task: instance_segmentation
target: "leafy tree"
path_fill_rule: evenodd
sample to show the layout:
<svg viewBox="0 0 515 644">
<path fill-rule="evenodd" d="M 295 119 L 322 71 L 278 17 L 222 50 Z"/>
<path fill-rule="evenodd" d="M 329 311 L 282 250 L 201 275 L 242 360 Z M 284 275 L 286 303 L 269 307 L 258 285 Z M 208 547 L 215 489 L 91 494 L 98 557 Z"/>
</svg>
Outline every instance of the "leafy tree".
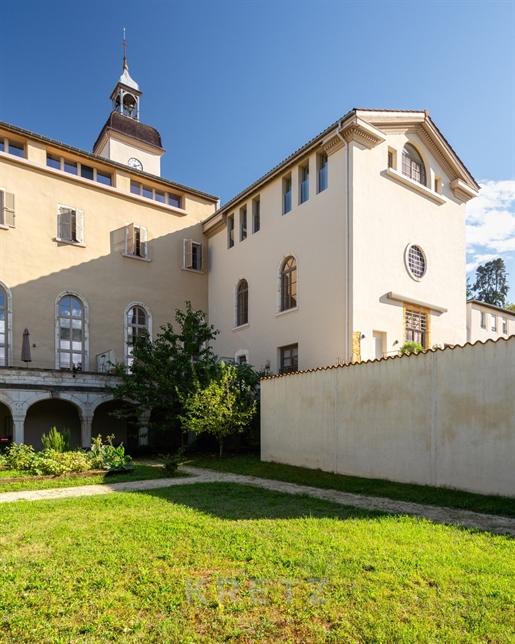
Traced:
<svg viewBox="0 0 515 644">
<path fill-rule="evenodd" d="M 470 283 L 470 277 L 467 276 L 466 281 L 466 298 L 467 300 L 472 299 L 474 295 L 473 292 L 472 287 Z"/>
<path fill-rule="evenodd" d="M 217 358 L 209 345 L 218 332 L 206 323 L 204 312 L 192 310 L 191 302 L 186 302 L 185 311 L 177 309 L 175 315 L 177 330 L 169 323 L 161 327 L 161 331 L 153 343 L 147 334 L 135 337 L 132 346 L 133 361 L 128 370 L 124 364 L 118 367 L 117 371 L 123 381 L 110 390 L 116 398 L 130 401 L 137 407 L 139 414 L 159 410 L 159 422 L 148 422 L 149 429 L 170 434 L 181 430 L 179 417 L 183 412 L 183 400 L 199 386 L 206 386 L 218 369 Z M 131 409 L 123 409 L 114 413 L 119 417 L 126 417 L 131 413 Z"/>
<path fill-rule="evenodd" d="M 496 306 L 503 307 L 506 302 L 506 298 L 509 288 L 507 281 L 506 267 L 502 258 L 498 258 L 479 266 L 476 270 L 476 280 L 472 288 L 475 293 L 476 299 Z"/>
<path fill-rule="evenodd" d="M 512 304 L 506 304 L 504 308 L 511 311 L 515 312 L 515 303 L 510 303 Z"/>
<path fill-rule="evenodd" d="M 251 421 L 257 410 L 257 403 L 252 398 L 250 386 L 245 386 L 238 382 L 238 368 L 234 365 L 221 362 L 219 366 L 218 373 L 206 386 L 197 381 L 195 390 L 187 396 L 183 397 L 183 404 L 185 412 L 181 417 L 184 429 L 198 434 L 206 432 L 214 435 L 219 443 L 219 456 L 223 456 L 223 446 L 225 437 L 237 433 L 242 432 Z"/>
</svg>

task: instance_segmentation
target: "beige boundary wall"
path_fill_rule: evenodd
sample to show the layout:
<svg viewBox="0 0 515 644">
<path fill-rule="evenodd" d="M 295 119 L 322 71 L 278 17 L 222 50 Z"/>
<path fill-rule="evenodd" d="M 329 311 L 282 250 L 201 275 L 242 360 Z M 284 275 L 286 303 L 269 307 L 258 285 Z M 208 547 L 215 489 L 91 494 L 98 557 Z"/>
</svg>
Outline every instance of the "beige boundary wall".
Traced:
<svg viewBox="0 0 515 644">
<path fill-rule="evenodd" d="M 270 461 L 356 476 L 449 487 L 481 493 L 515 496 L 515 335 L 507 340 L 491 341 L 416 355 L 311 371 L 263 380 L 261 384 L 262 415 L 261 436 L 261 459 Z"/>
</svg>

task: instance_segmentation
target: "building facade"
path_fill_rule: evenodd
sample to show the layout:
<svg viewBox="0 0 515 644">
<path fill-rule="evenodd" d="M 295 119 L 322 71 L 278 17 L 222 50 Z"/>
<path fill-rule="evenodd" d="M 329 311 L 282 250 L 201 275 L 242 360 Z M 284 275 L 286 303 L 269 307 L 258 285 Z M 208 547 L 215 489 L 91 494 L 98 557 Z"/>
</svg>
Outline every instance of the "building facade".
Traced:
<svg viewBox="0 0 515 644">
<path fill-rule="evenodd" d="M 425 111 L 352 110 L 223 207 L 216 197 L 162 178 L 159 163 L 165 151 L 158 130 L 140 121 L 142 93 L 124 61 L 122 74 L 111 95 L 112 110 L 90 153 L 6 123 L 0 123 L 0 440 L 41 444 L 41 435 L 53 425 L 71 428 L 73 445 L 89 445 L 92 434 L 114 432 L 118 440 L 129 441 L 130 423 L 114 419 L 110 413 L 126 403 L 113 400 L 108 388 L 112 363 L 131 363 L 131 339 L 146 330 L 153 337 L 188 299 L 194 308 L 208 312 L 209 323 L 220 331 L 212 347 L 219 356 L 259 367 L 269 362 L 274 373 L 384 357 L 396 353 L 405 340 L 414 340 L 426 347 L 467 342 L 465 294 L 465 204 L 480 188 Z"/>
<path fill-rule="evenodd" d="M 218 201 L 214 196 L 169 181 L 160 177 L 161 137 L 155 129 L 138 121 L 140 92 L 124 61 L 123 73 L 112 94 L 113 108 L 91 154 L 5 123 L 0 123 L 0 368 L 0 435 L 38 444 L 52 417 L 72 430 L 73 443 L 88 445 L 98 405 L 111 404 L 105 376 L 97 375 L 110 369 L 110 363 L 131 362 L 131 338 L 146 329 L 154 338 L 160 326 L 173 320 L 175 310 L 190 300 L 194 308 L 207 310 L 207 279 L 203 263 L 203 238 L 201 221 L 214 212 Z M 29 333 L 30 362 L 21 359 L 22 340 L 25 328 Z M 123 437 L 127 431 L 116 427 Z"/>
<path fill-rule="evenodd" d="M 496 340 L 500 338 L 506 338 L 515 334 L 515 312 L 480 301 L 472 299 L 467 301 L 467 341 L 473 343 L 479 341 L 484 342 L 489 339 Z"/>
<path fill-rule="evenodd" d="M 209 241 L 209 320 L 220 332 L 214 346 L 217 354 L 259 366 L 270 360 L 274 373 L 379 358 L 394 354 L 405 341 L 414 340 L 427 349 L 434 345 L 463 344 L 466 340 L 465 276 L 465 203 L 477 194 L 479 187 L 426 112 L 371 110 L 353 110 L 207 219 L 203 226 Z"/>
</svg>

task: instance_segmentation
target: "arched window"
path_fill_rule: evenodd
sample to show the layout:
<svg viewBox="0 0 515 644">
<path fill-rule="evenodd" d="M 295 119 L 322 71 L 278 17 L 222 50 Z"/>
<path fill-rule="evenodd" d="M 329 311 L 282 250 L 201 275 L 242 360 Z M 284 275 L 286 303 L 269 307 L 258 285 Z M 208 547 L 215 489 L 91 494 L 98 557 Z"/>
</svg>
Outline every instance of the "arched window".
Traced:
<svg viewBox="0 0 515 644">
<path fill-rule="evenodd" d="M 85 340 L 85 306 L 77 297 L 71 294 L 65 294 L 58 300 L 58 362 L 59 368 L 81 370 L 86 366 L 85 353 L 86 353 Z"/>
<path fill-rule="evenodd" d="M 290 256 L 283 263 L 281 271 L 281 304 L 280 309 L 283 311 L 297 307 L 297 267 L 296 260 Z"/>
<path fill-rule="evenodd" d="M 426 175 L 424 163 L 418 152 L 412 145 L 408 144 L 403 148 L 402 161 L 402 173 L 417 182 L 425 186 L 426 184 Z"/>
<path fill-rule="evenodd" d="M 0 366 L 7 366 L 8 360 L 8 299 L 5 291 L 0 285 Z"/>
<path fill-rule="evenodd" d="M 246 280 L 241 280 L 238 286 L 237 291 L 237 327 L 248 323 L 248 284 Z"/>
<path fill-rule="evenodd" d="M 129 367 L 133 362 L 132 351 L 132 344 L 136 336 L 144 335 L 148 332 L 150 332 L 149 325 L 149 315 L 143 306 L 139 305 L 134 305 L 129 307 L 126 314 L 126 363 Z"/>
</svg>

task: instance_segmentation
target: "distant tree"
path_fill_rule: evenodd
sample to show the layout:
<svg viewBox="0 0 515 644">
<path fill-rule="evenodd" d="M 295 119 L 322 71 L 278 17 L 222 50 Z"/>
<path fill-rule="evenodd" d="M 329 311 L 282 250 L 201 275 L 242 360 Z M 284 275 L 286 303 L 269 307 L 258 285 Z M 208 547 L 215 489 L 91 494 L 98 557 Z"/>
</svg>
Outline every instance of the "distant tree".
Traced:
<svg viewBox="0 0 515 644">
<path fill-rule="evenodd" d="M 512 304 L 506 304 L 504 308 L 511 311 L 515 312 L 515 303 L 510 303 Z"/>
<path fill-rule="evenodd" d="M 233 434 L 242 432 L 250 423 L 257 410 L 257 403 L 252 398 L 250 385 L 246 386 L 238 378 L 238 369 L 235 365 L 226 363 L 222 361 L 219 365 L 217 374 L 206 386 L 197 381 L 194 392 L 183 397 L 182 401 L 184 412 L 181 418 L 184 429 L 198 434 L 206 432 L 214 435 L 219 443 L 219 457 L 223 455 L 224 438 Z"/>
<path fill-rule="evenodd" d="M 466 281 L 466 298 L 467 300 L 472 299 L 474 295 L 473 292 L 472 287 L 470 283 L 470 277 L 467 276 Z"/>
<path fill-rule="evenodd" d="M 476 270 L 476 280 L 472 288 L 475 293 L 475 299 L 500 307 L 504 307 L 509 289 L 505 264 L 502 258 L 498 258 L 479 266 Z"/>
<path fill-rule="evenodd" d="M 218 369 L 218 359 L 209 345 L 218 332 L 206 323 L 204 312 L 193 310 L 190 302 L 186 302 L 185 311 L 177 309 L 175 314 L 176 328 L 171 323 L 161 326 L 161 331 L 154 342 L 147 334 L 135 337 L 132 346 L 132 362 L 129 368 L 125 365 L 119 365 L 117 371 L 121 378 L 122 382 L 110 390 L 116 398 L 131 401 L 140 413 L 158 410 L 159 421 L 149 428 L 163 435 L 182 431 L 179 417 L 183 412 L 182 400 L 198 386 L 207 385 Z M 130 411 L 122 410 L 113 414 L 119 417 L 126 417 Z"/>
</svg>

